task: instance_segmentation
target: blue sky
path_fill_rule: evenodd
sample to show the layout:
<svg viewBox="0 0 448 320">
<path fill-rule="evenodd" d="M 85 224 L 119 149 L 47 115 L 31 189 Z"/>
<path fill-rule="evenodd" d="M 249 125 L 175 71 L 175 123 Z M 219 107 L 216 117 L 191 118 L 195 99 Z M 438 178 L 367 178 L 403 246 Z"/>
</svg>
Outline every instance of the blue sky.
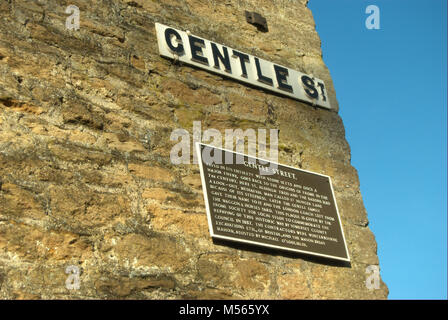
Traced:
<svg viewBox="0 0 448 320">
<path fill-rule="evenodd" d="M 382 278 L 390 289 L 389 299 L 447 299 L 447 81 L 447 1 L 443 0 L 337 0 L 310 0 L 309 6 L 313 13 L 321 40 L 324 60 L 330 70 L 334 82 L 348 141 L 351 147 L 353 165 L 359 172 L 362 194 L 370 222 L 370 227 L 376 236 Z M 365 26 L 365 21 L 368 16 L 365 12 L 367 5 L 377 5 L 380 10 L 380 30 L 368 30 Z"/>
</svg>

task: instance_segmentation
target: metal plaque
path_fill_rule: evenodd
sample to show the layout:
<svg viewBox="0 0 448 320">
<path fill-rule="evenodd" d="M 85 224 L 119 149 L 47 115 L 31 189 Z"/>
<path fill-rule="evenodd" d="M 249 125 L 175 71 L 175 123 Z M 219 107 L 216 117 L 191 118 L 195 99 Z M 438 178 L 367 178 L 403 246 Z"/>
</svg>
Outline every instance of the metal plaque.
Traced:
<svg viewBox="0 0 448 320">
<path fill-rule="evenodd" d="M 197 142 L 196 147 L 199 163 L 210 234 L 214 238 L 229 240 L 341 260 L 350 261 L 340 218 L 332 186 L 330 177 L 231 151 L 203 144 Z M 212 154 L 214 161 L 210 160 Z"/>
</svg>

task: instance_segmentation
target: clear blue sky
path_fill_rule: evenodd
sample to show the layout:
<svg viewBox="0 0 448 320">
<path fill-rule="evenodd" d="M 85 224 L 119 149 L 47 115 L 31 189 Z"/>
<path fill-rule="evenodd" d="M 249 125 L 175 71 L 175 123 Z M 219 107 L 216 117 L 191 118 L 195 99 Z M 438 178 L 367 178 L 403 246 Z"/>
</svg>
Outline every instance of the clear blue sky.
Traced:
<svg viewBox="0 0 448 320">
<path fill-rule="evenodd" d="M 447 0 L 337 0 L 310 0 L 309 6 L 313 13 L 322 43 L 324 60 L 330 70 L 334 82 L 348 141 L 351 147 L 352 163 L 359 173 L 362 193 L 370 222 L 370 227 L 376 236 L 380 261 L 381 275 L 390 290 L 389 299 L 447 299 L 447 83 Z M 365 21 L 368 16 L 365 12 L 367 5 L 377 5 L 380 10 L 380 30 L 368 30 L 365 26 Z"/>
</svg>

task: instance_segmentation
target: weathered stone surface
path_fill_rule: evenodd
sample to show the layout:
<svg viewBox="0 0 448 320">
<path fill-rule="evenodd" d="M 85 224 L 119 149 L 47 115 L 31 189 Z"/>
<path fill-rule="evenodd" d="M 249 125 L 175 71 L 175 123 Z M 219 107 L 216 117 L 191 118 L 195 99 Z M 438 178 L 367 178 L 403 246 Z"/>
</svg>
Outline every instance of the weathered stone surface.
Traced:
<svg viewBox="0 0 448 320">
<path fill-rule="evenodd" d="M 186 248 L 172 238 L 164 236 L 154 237 L 150 237 L 138 234 L 129 234 L 118 239 L 114 251 L 118 258 L 136 267 L 145 267 L 151 269 L 160 269 L 169 272 L 178 272 L 187 267 L 189 258 L 186 252 Z"/>
<path fill-rule="evenodd" d="M 163 168 L 157 167 L 153 167 L 143 164 L 132 163 L 128 165 L 130 173 L 136 176 L 141 178 L 163 182 L 168 182 L 172 180 L 173 176 L 169 170 Z"/>
<path fill-rule="evenodd" d="M 201 280 L 202 285 L 220 289 L 226 289 L 232 292 L 247 296 L 247 298 L 258 299 L 268 294 L 271 280 L 270 272 L 264 264 L 253 259 L 244 259 L 238 258 L 232 255 L 219 253 L 219 254 L 212 253 L 202 255 L 197 263 L 198 275 Z"/>
<path fill-rule="evenodd" d="M 284 299 L 292 300 L 313 299 L 312 288 L 309 282 L 310 277 L 296 266 L 292 265 L 288 265 L 287 267 L 289 270 L 277 276 L 277 282 L 279 290 L 279 298 Z"/>
<path fill-rule="evenodd" d="M 42 1 L 17 0 L 0 2 L 0 298 L 7 299 L 258 299 L 387 299 L 388 289 L 382 281 L 379 290 L 368 290 L 365 284 L 367 265 L 378 265 L 376 241 L 368 226 L 368 220 L 360 192 L 357 171 L 350 165 L 350 154 L 330 74 L 323 61 L 319 39 L 306 0 L 241 0 L 237 1 L 181 0 Z M 171 132 L 180 127 L 192 133 L 193 121 L 201 121 L 202 129 L 213 128 L 224 134 L 225 129 L 280 129 L 279 162 L 331 176 L 352 261 L 350 265 L 340 265 L 302 255 L 290 255 L 268 250 L 261 251 L 214 242 L 210 239 L 198 165 L 174 165 L 170 163 Z M 211 73 L 159 57 L 154 22 L 161 22 L 260 57 L 317 76 L 325 81 L 333 110 L 324 110 L 227 79 Z M 245 21 L 244 10 L 260 12 L 267 19 L 270 32 L 262 33 Z M 67 30 L 65 9 L 71 3 L 81 9 L 80 31 Z M 80 267 L 80 290 L 68 290 L 65 285 L 68 265 Z"/>
</svg>

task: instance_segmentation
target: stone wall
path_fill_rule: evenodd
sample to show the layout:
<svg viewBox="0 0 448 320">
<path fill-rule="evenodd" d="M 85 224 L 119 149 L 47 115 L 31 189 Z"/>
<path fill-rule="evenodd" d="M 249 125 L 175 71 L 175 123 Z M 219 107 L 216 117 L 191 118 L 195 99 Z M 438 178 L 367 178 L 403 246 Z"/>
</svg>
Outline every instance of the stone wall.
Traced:
<svg viewBox="0 0 448 320">
<path fill-rule="evenodd" d="M 370 230 L 359 187 L 357 172 L 350 164 L 350 153 L 329 72 L 322 60 L 320 41 L 306 0 L 69 0 L 1 0 L 0 5 L 0 299 L 136 298 L 141 299 L 202 298 L 331 299 L 387 298 L 388 290 L 383 282 L 378 290 L 368 290 L 365 285 L 367 265 L 378 265 L 376 241 Z M 174 128 L 191 129 L 194 120 L 201 121 L 204 128 L 279 128 L 279 162 L 331 176 L 351 258 L 351 265 L 340 265 L 298 255 L 213 243 L 209 235 L 198 165 L 172 165 L 168 154 L 175 143 L 169 140 Z M 174 63 L 159 56 L 154 23 L 159 22 L 315 76 L 325 81 L 334 111 L 329 111 L 276 95 L 191 67 Z M 65 8 L 71 4 L 78 6 L 81 12 L 80 31 L 67 30 Z M 269 32 L 261 32 L 245 21 L 244 10 L 257 11 L 267 19 Z M 68 290 L 65 285 L 67 265 L 80 266 L 80 290 Z"/>
</svg>

